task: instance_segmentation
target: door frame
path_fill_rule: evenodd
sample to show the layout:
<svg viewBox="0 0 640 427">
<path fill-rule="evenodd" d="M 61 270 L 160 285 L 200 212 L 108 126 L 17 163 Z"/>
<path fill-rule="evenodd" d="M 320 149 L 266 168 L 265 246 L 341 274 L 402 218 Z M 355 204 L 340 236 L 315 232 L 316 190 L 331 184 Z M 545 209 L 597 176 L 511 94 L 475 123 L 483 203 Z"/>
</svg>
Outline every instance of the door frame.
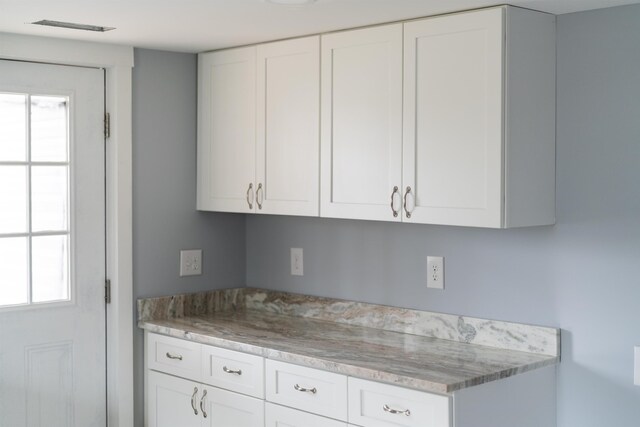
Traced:
<svg viewBox="0 0 640 427">
<path fill-rule="evenodd" d="M 106 71 L 105 103 L 107 111 L 111 117 L 111 134 L 107 141 L 106 154 L 106 167 L 107 275 L 112 284 L 111 303 L 106 306 L 107 318 L 107 414 L 109 427 L 126 427 L 133 426 L 134 401 L 133 390 L 133 321 L 132 244 L 132 68 L 134 64 L 133 47 L 35 36 L 0 33 L 0 59 L 5 59 L 102 68 Z"/>
</svg>

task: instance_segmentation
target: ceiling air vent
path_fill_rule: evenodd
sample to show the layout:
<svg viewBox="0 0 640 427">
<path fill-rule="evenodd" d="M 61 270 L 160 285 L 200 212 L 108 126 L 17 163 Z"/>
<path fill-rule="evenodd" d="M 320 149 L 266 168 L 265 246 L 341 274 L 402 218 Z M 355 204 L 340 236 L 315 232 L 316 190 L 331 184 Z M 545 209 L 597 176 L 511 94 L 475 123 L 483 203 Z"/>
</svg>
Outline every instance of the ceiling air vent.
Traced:
<svg viewBox="0 0 640 427">
<path fill-rule="evenodd" d="M 105 32 L 110 31 L 115 29 L 115 27 L 110 27 L 91 25 L 65 22 L 49 20 L 39 20 L 41 21 L 32 22 L 31 24 L 46 26 L 63 28 L 79 30 L 99 32 Z"/>
</svg>

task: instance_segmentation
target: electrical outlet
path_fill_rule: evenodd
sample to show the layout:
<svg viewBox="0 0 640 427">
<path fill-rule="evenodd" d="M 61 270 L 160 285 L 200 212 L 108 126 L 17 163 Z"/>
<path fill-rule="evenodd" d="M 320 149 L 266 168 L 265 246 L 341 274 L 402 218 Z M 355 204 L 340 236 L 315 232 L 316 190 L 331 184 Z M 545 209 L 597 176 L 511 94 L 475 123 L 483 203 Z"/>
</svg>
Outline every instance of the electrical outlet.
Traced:
<svg viewBox="0 0 640 427">
<path fill-rule="evenodd" d="M 291 256 L 291 275 L 298 276 L 303 276 L 303 248 L 291 248 L 290 252 Z"/>
<path fill-rule="evenodd" d="M 438 289 L 444 289 L 444 257 L 432 256 L 427 256 L 427 288 Z"/>
<path fill-rule="evenodd" d="M 188 276 L 201 275 L 202 273 L 202 250 L 199 249 L 195 250 L 180 250 L 180 277 Z"/>
<path fill-rule="evenodd" d="M 636 346 L 635 348 L 634 346 L 634 384 L 638 386 L 640 386 L 640 346 Z"/>
</svg>

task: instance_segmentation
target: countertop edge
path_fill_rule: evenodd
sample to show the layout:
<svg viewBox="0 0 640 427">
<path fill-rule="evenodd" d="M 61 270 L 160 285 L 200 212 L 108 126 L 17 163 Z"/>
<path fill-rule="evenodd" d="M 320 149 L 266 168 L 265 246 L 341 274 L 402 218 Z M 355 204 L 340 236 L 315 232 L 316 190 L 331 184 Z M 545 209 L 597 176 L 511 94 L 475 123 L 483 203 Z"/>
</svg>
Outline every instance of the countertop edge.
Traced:
<svg viewBox="0 0 640 427">
<path fill-rule="evenodd" d="M 236 351 L 257 355 L 268 359 L 286 362 L 359 378 L 418 390 L 431 393 L 450 395 L 456 391 L 506 378 L 541 368 L 558 364 L 560 360 L 560 356 L 551 356 L 547 359 L 508 369 L 449 384 L 414 378 L 331 360 L 256 345 L 193 332 L 183 329 L 155 324 L 152 320 L 138 321 L 138 328 L 151 332 Z"/>
</svg>

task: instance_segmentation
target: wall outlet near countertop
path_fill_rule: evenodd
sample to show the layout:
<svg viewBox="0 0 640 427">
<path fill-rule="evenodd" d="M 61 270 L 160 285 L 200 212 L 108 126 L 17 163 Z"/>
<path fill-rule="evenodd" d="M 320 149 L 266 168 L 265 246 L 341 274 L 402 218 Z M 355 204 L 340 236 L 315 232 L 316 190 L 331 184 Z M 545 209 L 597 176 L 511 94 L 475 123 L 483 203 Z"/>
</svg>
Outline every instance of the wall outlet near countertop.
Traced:
<svg viewBox="0 0 640 427">
<path fill-rule="evenodd" d="M 303 248 L 291 248 L 290 252 L 291 258 L 291 275 L 296 276 L 304 276 L 303 263 Z"/>
<path fill-rule="evenodd" d="M 438 289 L 444 289 L 444 257 L 436 256 L 427 256 L 427 288 Z"/>
<path fill-rule="evenodd" d="M 202 250 L 198 249 L 194 250 L 180 250 L 180 277 L 188 276 L 201 275 L 202 273 Z"/>
</svg>

